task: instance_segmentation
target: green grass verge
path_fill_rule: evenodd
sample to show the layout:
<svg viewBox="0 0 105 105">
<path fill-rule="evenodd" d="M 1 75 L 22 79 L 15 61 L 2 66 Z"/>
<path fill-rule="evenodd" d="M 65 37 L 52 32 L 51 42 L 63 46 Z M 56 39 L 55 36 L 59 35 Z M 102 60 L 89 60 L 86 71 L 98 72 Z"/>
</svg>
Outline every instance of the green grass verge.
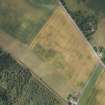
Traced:
<svg viewBox="0 0 105 105">
<path fill-rule="evenodd" d="M 90 96 L 94 95 L 95 88 L 96 82 L 102 72 L 102 67 L 99 66 L 101 65 L 98 65 L 93 72 L 89 80 L 88 80 L 86 85 L 83 91 L 83 93 L 80 98 L 78 104 L 79 105 L 88 105 L 89 102 L 90 99 L 91 100 L 92 97 Z M 91 101 L 90 101 L 90 103 L 93 102 Z M 93 103 L 92 105 L 94 105 Z M 93 98 L 93 100 L 94 100 L 94 99 Z M 89 104 L 90 105 L 92 104 Z"/>
<path fill-rule="evenodd" d="M 45 1 L 41 0 L 11 0 L 7 1 L 9 0 L 0 0 L 0 30 L 5 32 L 16 38 L 25 43 L 30 43 L 35 36 L 40 30 L 45 23 L 51 15 L 53 12 L 57 4 L 58 3 L 53 1 L 53 3 L 52 4 L 52 0 L 43 0 Z"/>
</svg>

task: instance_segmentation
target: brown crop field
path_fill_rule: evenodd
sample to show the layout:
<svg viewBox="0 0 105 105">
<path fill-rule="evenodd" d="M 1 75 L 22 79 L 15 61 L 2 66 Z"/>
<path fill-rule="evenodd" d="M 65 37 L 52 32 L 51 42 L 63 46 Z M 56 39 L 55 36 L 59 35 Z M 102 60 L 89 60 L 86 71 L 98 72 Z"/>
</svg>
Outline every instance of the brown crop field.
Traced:
<svg viewBox="0 0 105 105">
<path fill-rule="evenodd" d="M 45 25 L 38 34 L 36 38 L 30 43 L 30 48 L 32 48 L 37 55 L 43 60 L 43 64 L 41 64 L 39 68 L 38 75 L 43 78 L 42 79 L 46 81 L 46 83 L 56 91 L 63 97 L 65 98 L 70 94 L 72 94 L 72 92 L 80 92 L 81 87 L 82 88 L 89 77 L 94 68 L 97 64 L 98 63 L 97 59 L 92 50 L 88 45 L 86 41 L 78 30 L 75 26 L 72 20 L 64 10 L 62 7 L 58 7 L 50 18 Z"/>
</svg>

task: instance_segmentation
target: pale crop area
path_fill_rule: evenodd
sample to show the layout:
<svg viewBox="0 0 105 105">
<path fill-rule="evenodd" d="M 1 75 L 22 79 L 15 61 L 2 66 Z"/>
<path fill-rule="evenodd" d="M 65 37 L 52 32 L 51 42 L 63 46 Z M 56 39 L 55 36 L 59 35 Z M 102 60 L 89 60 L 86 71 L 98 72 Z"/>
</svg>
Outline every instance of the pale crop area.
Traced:
<svg viewBox="0 0 105 105">
<path fill-rule="evenodd" d="M 30 48 L 34 50 L 37 55 L 42 59 L 45 61 L 42 62 L 44 63 L 40 65 L 39 69 L 38 74 L 46 83 L 63 97 L 66 98 L 68 95 L 69 94 L 75 91 L 80 92 L 81 87 L 82 88 L 89 77 L 91 73 L 97 64 L 98 62 L 96 57 L 86 41 L 78 29 L 73 22 L 71 17 L 69 17 L 62 7 L 58 7 L 50 18 L 38 34 L 33 40 L 31 44 L 30 42 Z M 47 56 L 49 51 L 50 54 L 52 50 L 53 53 L 50 58 L 50 59 L 45 58 L 43 59 L 43 56 L 45 56 L 49 57 L 51 55 Z"/>
</svg>

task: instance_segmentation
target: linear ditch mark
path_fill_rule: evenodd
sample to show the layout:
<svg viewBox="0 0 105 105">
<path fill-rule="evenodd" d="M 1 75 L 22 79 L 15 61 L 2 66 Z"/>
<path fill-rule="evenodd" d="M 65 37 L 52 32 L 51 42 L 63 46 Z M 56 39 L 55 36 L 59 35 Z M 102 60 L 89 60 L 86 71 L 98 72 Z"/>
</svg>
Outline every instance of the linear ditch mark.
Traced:
<svg viewBox="0 0 105 105">
<path fill-rule="evenodd" d="M 25 69 L 30 71 L 34 78 L 35 76 L 37 80 L 51 92 L 58 100 L 59 101 L 64 105 L 68 105 L 68 102 L 61 96 L 55 91 L 51 88 L 50 89 L 50 85 L 49 87 L 48 85 L 44 80 L 31 70 L 22 62 L 17 58 L 11 55 L 11 57 L 13 57 L 18 63 L 19 64 Z"/>
</svg>

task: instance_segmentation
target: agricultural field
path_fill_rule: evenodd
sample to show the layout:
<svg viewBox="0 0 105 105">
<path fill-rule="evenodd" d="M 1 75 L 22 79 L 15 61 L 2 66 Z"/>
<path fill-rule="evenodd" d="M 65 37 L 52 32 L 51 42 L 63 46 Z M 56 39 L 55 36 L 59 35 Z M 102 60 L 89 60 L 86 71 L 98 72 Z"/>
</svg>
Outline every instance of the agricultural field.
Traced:
<svg viewBox="0 0 105 105">
<path fill-rule="evenodd" d="M 105 47 L 105 34 L 104 36 L 105 30 L 104 31 L 105 23 L 105 1 L 103 0 L 87 0 L 85 4 L 87 5 L 87 7 L 94 11 L 97 15 L 98 19 L 98 28 L 96 32 L 93 36 L 93 40 L 92 38 L 91 42 L 93 46 L 97 46 L 97 47 L 101 46 Z"/>
<path fill-rule="evenodd" d="M 105 15 L 105 0 L 85 0 L 86 5 L 97 13 L 101 14 L 100 13 L 103 15 Z"/>
<path fill-rule="evenodd" d="M 100 21 L 98 25 L 98 29 L 94 35 L 93 36 L 92 40 L 90 41 L 92 45 L 98 47 L 96 48 L 100 47 L 100 46 L 105 48 L 105 34 L 104 36 L 105 30 L 105 17 L 101 18 L 103 17 L 100 17 Z"/>
<path fill-rule="evenodd" d="M 66 0 L 60 0 L 61 3 L 65 8 L 70 16 L 72 16 L 72 17 L 75 21 L 81 31 L 88 40 L 91 40 L 92 38 L 92 36 L 96 31 L 97 30 L 98 18 L 95 12 L 90 9 L 86 6 L 84 2 L 86 1 L 76 0 L 70 0 L 72 1 Z"/>
<path fill-rule="evenodd" d="M 97 95 L 99 91 L 98 90 L 96 85 L 98 80 L 101 76 L 100 76 L 103 72 L 103 68 L 101 64 L 100 63 L 97 67 L 96 65 L 95 71 L 94 69 L 90 77 L 85 86 L 83 90 L 83 92 L 79 100 L 78 105 L 104 105 L 101 103 L 99 104 L 97 99 Z M 101 101 L 102 100 L 98 101 L 101 102 Z"/>
<path fill-rule="evenodd" d="M 105 77 L 105 70 L 104 72 L 105 69 L 102 69 L 101 67 L 101 70 L 98 66 L 98 69 L 94 70 L 96 71 L 94 72 L 93 73 L 87 84 L 86 89 L 85 87 L 84 92 L 80 99 L 79 103 L 77 104 L 80 105 L 85 105 L 83 104 L 88 105 L 104 105 L 105 103 L 105 83 L 104 85 Z"/>
<path fill-rule="evenodd" d="M 48 19 L 53 12 L 53 11 L 56 7 L 57 5 L 57 1 L 51 0 L 20 0 L 0 0 L 0 31 L 6 32 L 7 33 L 16 38 L 25 43 L 30 43 L 30 42 L 33 38 L 34 37 L 35 37 L 43 25 Z"/>
<path fill-rule="evenodd" d="M 101 75 L 103 67 L 102 66 L 97 58 L 96 54 L 79 29 L 73 20 L 65 10 L 62 6 L 60 6 L 56 0 L 0 0 L 0 41 L 0 45 L 8 51 L 13 56 L 21 61 L 22 65 L 21 66 L 11 56 L 0 48 L 0 105 L 63 105 L 60 99 L 53 94 L 56 93 L 60 96 L 67 101 L 69 96 L 78 96 L 79 101 L 78 105 L 103 105 L 104 103 L 102 97 L 104 97 L 104 77 L 105 76 Z M 105 45 L 104 38 L 102 38 L 103 34 L 104 30 L 104 23 L 102 22 L 99 28 L 99 22 L 98 25 L 98 30 L 96 25 L 97 21 L 93 21 L 94 17 L 96 13 L 94 9 L 93 10 L 90 4 L 92 3 L 88 0 L 84 0 L 82 3 L 81 0 L 64 0 L 67 5 L 67 8 L 70 8 L 70 11 L 76 11 L 81 14 L 76 15 L 80 20 L 84 19 L 84 22 L 86 22 L 85 26 L 90 22 L 93 23 L 88 25 L 93 27 L 92 28 L 95 33 L 92 35 L 92 39 L 88 41 L 90 41 L 93 46 L 98 46 L 97 39 L 104 47 Z M 99 40 L 98 36 L 101 31 L 102 33 L 100 36 L 104 42 Z M 22 67 L 25 64 L 29 69 Z M 98 19 L 104 17 L 102 14 Z M 83 18 L 79 17 L 83 13 Z M 84 31 L 88 31 L 88 27 L 85 27 L 87 29 Z M 90 97 L 95 97 L 93 98 L 90 101 Z M 85 28 L 83 23 L 82 28 Z M 43 84 L 44 82 L 48 87 Z M 89 30 L 90 32 L 91 28 L 90 26 Z M 82 21 L 79 23 L 82 24 Z M 103 14 L 103 10 L 101 13 Z"/>
<path fill-rule="evenodd" d="M 95 95 L 97 102 L 97 104 L 95 105 L 104 105 L 105 103 L 105 70 L 101 75 L 97 82 L 96 87 L 95 87 L 97 90 L 97 94 L 95 93 L 93 93 L 97 95 Z"/>
<path fill-rule="evenodd" d="M 97 20 L 97 26 L 96 30 L 92 35 L 91 39 L 89 40 L 93 47 L 96 46 L 97 48 L 101 46 L 105 48 L 105 37 L 104 32 L 105 34 L 105 26 L 104 28 L 105 24 L 105 1 L 103 0 L 61 0 L 64 1 L 66 6 L 67 6 L 68 10 L 74 11 L 78 11 L 81 12 L 85 17 L 88 13 L 90 15 L 95 14 L 95 16 Z M 81 22 L 81 18 L 82 18 L 81 16 L 80 20 Z"/>
<path fill-rule="evenodd" d="M 53 93 L 47 88 L 49 87 L 44 86 L 42 82 L 41 84 L 41 81 L 39 81 L 38 77 L 34 75 L 34 78 L 32 75 L 26 67 L 23 67 L 18 64 L 11 56 L 11 55 L 7 53 L 2 49 L 0 47 L 0 105 L 63 105 L 62 101 Z"/>
<path fill-rule="evenodd" d="M 60 94 L 63 98 L 67 99 L 68 94 L 81 93 L 81 89 L 85 84 L 85 83 L 91 74 L 95 67 L 98 63 L 98 61 L 95 55 L 94 56 L 94 51 L 90 48 L 88 44 L 78 29 L 75 25 L 72 20 L 61 6 L 59 6 L 54 12 L 53 14 L 41 30 L 38 34 L 37 37 L 35 37 L 30 45 L 30 49 L 33 49 L 34 53 L 43 61 L 43 64 L 41 64 L 38 70 L 39 71 L 38 75 L 53 89 Z"/>
</svg>

